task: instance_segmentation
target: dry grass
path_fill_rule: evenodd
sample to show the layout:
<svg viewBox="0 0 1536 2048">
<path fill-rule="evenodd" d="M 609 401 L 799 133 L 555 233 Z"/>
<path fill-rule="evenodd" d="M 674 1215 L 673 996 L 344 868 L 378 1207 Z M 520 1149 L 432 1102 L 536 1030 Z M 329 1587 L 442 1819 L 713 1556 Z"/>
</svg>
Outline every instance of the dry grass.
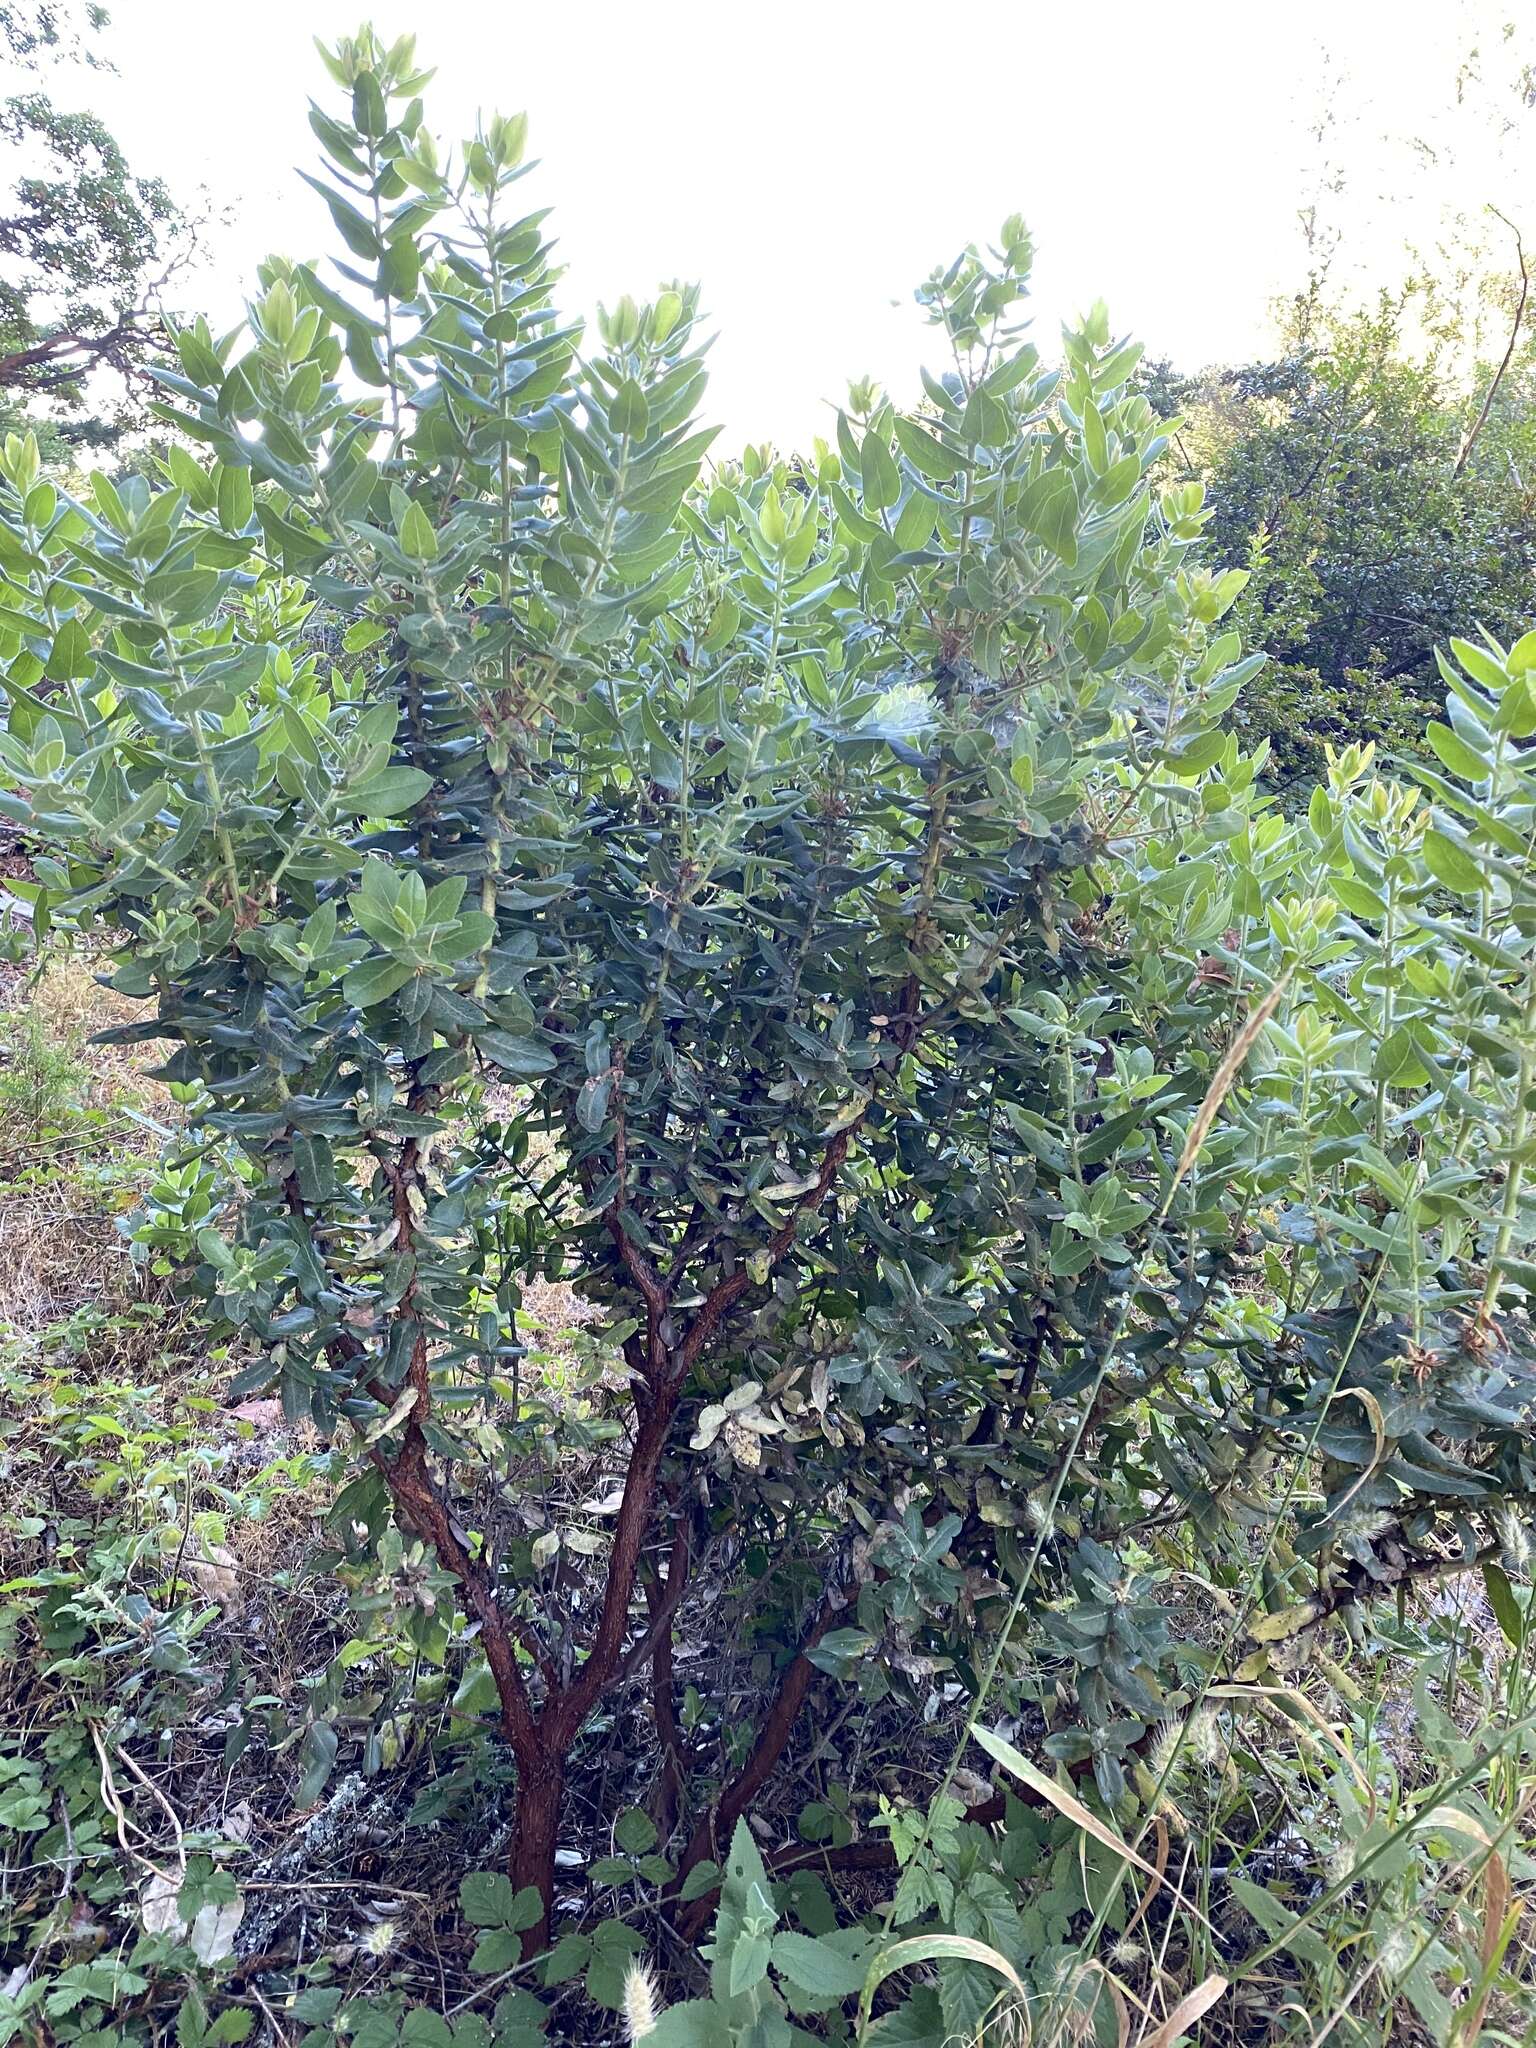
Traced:
<svg viewBox="0 0 1536 2048">
<path fill-rule="evenodd" d="M 30 1335 L 90 1304 L 108 1307 L 140 1298 L 144 1280 L 117 1225 L 152 1165 L 159 1140 L 143 1119 L 163 1124 L 175 1115 L 167 1090 L 144 1073 L 154 1049 L 89 1045 L 93 1033 L 133 1020 L 142 1009 L 98 985 L 89 961 L 77 954 L 51 953 L 30 972 L 13 972 L 0 990 L 0 1327 L 13 1335 Z"/>
<path fill-rule="evenodd" d="M 142 1282 L 112 1218 L 90 1203 L 81 1205 L 77 1188 L 66 1185 L 0 1197 L 0 1330 L 12 1335 L 32 1336 L 90 1303 L 130 1300 Z"/>
<path fill-rule="evenodd" d="M 86 1070 L 87 1099 L 91 1106 L 107 1110 L 129 1107 L 158 1120 L 171 1120 L 176 1113 L 165 1085 L 149 1077 L 147 1069 L 159 1063 L 165 1048 L 155 1042 L 129 1046 L 91 1046 L 88 1041 L 97 1033 L 144 1019 L 150 1006 L 101 985 L 96 961 L 82 951 L 53 951 L 46 954 L 41 963 L 0 988 L 0 1010 L 13 1015 L 30 1014 L 51 1043 L 81 1061 Z"/>
</svg>

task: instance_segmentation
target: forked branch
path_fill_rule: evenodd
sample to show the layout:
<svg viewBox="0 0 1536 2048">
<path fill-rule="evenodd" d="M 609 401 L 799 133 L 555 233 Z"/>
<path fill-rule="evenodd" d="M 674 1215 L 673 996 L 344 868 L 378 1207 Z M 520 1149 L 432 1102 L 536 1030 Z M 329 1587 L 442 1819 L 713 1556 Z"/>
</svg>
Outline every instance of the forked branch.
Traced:
<svg viewBox="0 0 1536 2048">
<path fill-rule="evenodd" d="M 1489 211 L 1513 233 L 1520 281 L 1515 312 L 1507 345 L 1502 359 L 1493 377 L 1475 420 L 1463 436 L 1451 472 L 1453 481 L 1461 475 L 1486 424 L 1500 387 L 1512 361 L 1524 319 L 1530 290 L 1529 269 L 1519 228 L 1497 208 L 1490 205 Z"/>
</svg>

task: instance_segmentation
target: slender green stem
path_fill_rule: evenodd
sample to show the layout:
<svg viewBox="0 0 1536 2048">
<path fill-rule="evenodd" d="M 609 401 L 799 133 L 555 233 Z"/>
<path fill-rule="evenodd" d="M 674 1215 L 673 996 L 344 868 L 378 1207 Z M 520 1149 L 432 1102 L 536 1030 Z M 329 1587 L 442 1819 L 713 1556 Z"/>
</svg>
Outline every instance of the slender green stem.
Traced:
<svg viewBox="0 0 1536 2048">
<path fill-rule="evenodd" d="M 1528 976 L 1528 990 L 1521 1017 L 1521 1042 L 1516 1088 L 1516 1108 L 1509 1149 L 1509 1162 L 1498 1224 L 1479 1309 L 1484 1320 L 1492 1314 L 1500 1286 L 1503 1262 L 1509 1254 L 1517 1227 L 1526 1163 L 1524 1156 L 1530 1133 L 1529 1097 L 1536 1079 L 1536 977 Z"/>
</svg>

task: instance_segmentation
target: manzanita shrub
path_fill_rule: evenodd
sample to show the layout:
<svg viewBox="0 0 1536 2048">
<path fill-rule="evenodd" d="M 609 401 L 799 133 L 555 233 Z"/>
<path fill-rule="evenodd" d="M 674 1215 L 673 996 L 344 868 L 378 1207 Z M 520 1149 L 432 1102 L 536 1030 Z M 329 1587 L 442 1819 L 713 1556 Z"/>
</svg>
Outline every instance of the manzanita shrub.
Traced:
<svg viewBox="0 0 1536 2048">
<path fill-rule="evenodd" d="M 62 491 L 12 439 L 0 499 L 5 813 L 36 840 L 36 918 L 107 935 L 175 1082 L 200 1089 L 202 1131 L 239 1155 L 238 1200 L 178 1195 L 205 1288 L 251 1349 L 244 1391 L 273 1384 L 353 1458 L 336 1510 L 339 1564 L 393 1572 L 418 1658 L 482 1662 L 472 1687 L 516 1765 L 518 1814 L 502 1934 L 545 1945 L 570 1760 L 619 1686 L 648 1682 L 664 1779 L 657 1815 L 621 1840 L 640 1874 L 704 1913 L 741 1816 L 770 1789 L 812 1687 L 853 1688 L 922 1722 L 966 1704 L 1029 1707 L 1106 1810 L 1148 1794 L 1142 1738 L 1222 1675 L 1261 1678 L 1374 1590 L 1485 1559 L 1532 1490 L 1526 1188 L 1536 1078 L 1535 642 L 1456 646 L 1436 773 L 1396 786 L 1351 752 L 1300 818 L 1280 816 L 1221 719 L 1256 666 L 1221 623 L 1244 578 L 1200 565 L 1201 491 L 1151 485 L 1164 437 L 1099 309 L 1043 364 L 1021 321 L 1031 248 L 1017 219 L 920 288 L 938 359 L 911 411 L 864 384 L 805 459 L 710 463 L 698 293 L 675 285 L 581 327 L 561 319 L 542 215 L 520 210 L 524 122 L 492 119 L 451 159 L 425 128 L 412 50 L 362 34 L 326 59 L 350 109 L 312 114 L 343 257 L 331 271 L 272 261 L 238 334 L 188 327 L 164 384 L 165 476 Z M 678 1723 L 674 1637 L 721 1642 L 721 1696 L 695 1657 L 691 1715 L 739 1713 L 731 1640 L 770 1654 L 754 1724 L 703 1760 Z M 966 1929 L 965 1883 L 986 1881 L 991 1942 L 1011 1911 L 986 1854 L 936 1878 L 913 1834 L 896 1923 Z M 558 1390 L 525 1361 L 524 1288 L 565 1281 L 593 1314 Z M 1179 1632 L 1164 1581 L 1184 1566 L 1230 1592 L 1231 1641 Z M 771 1944 L 752 1930 L 720 1996 L 759 1998 Z M 612 1479 L 581 1506 L 562 1479 L 569 1453 Z M 748 1836 L 740 1835 L 724 1916 L 742 1922 Z"/>
</svg>

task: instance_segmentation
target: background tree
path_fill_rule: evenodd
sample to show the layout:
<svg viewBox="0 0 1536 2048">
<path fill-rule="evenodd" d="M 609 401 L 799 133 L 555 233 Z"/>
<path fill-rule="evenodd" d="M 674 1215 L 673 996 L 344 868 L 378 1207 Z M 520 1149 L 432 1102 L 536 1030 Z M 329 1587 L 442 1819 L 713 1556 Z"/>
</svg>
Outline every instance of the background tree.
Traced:
<svg viewBox="0 0 1536 2048">
<path fill-rule="evenodd" d="M 1247 559 L 1254 574 L 1237 613 L 1246 635 L 1275 659 L 1236 715 L 1247 735 L 1269 741 L 1278 782 L 1301 787 L 1322 774 L 1325 748 L 1372 738 L 1393 749 L 1415 746 L 1441 690 L 1432 650 L 1471 620 L 1506 638 L 1519 634 L 1536 568 L 1536 359 L 1524 321 L 1511 325 L 1509 363 L 1461 364 L 1424 321 L 1424 289 L 1413 289 L 1351 314 L 1310 293 L 1296 305 L 1276 357 L 1188 379 L 1162 368 L 1149 388 L 1158 406 L 1185 416 L 1171 452 L 1179 474 L 1199 477 L 1211 491 L 1213 540 L 1228 558 Z"/>
<path fill-rule="evenodd" d="M 1529 609 L 1536 482 L 1536 368 L 1531 319 L 1533 49 L 1526 25 L 1492 0 L 1457 0 L 1441 97 L 1406 118 L 1327 60 L 1310 129 L 1313 171 L 1297 206 L 1306 285 L 1278 307 L 1276 346 L 1262 359 L 1190 375 L 1160 364 L 1145 386 L 1161 413 L 1188 415 L 1172 451 L 1177 475 L 1201 478 L 1211 491 L 1214 542 L 1256 572 L 1236 614 L 1245 635 L 1275 658 L 1236 714 L 1246 735 L 1270 742 L 1273 780 L 1295 796 L 1325 775 L 1325 748 L 1373 738 L 1395 750 L 1415 748 L 1440 692 L 1431 649 L 1475 620 L 1497 635 L 1517 636 Z M 1405 285 L 1379 289 L 1381 235 L 1401 221 Z"/>
<path fill-rule="evenodd" d="M 39 84 L 0 103 L 0 141 L 11 157 L 6 191 L 0 198 L 0 255 L 6 259 L 0 286 L 0 420 L 44 422 L 49 449 L 113 444 L 133 419 L 143 420 L 144 365 L 166 346 L 159 308 L 161 295 L 190 249 L 190 226 L 161 181 L 135 176 L 106 126 L 91 112 L 67 111 L 42 81 L 47 69 L 66 79 L 103 63 L 93 40 L 109 23 L 105 8 L 88 5 L 80 16 L 49 1 L 0 8 L 0 45 L 17 69 L 37 74 Z"/>
</svg>

